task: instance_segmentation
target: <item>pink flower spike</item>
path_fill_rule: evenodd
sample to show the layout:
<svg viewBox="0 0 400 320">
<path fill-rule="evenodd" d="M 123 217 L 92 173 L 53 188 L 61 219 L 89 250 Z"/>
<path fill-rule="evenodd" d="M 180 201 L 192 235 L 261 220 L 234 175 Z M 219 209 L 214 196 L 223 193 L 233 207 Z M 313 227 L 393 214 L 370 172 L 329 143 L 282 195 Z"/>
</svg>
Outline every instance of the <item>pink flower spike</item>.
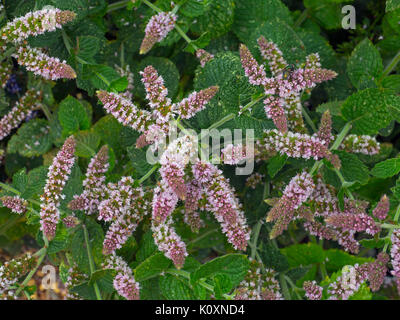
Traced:
<svg viewBox="0 0 400 320">
<path fill-rule="evenodd" d="M 170 12 L 161 12 L 151 17 L 145 29 L 145 36 L 141 44 L 139 54 L 145 54 L 157 43 L 162 41 L 168 34 L 168 33 L 174 29 L 177 18 L 177 16 Z"/>
<path fill-rule="evenodd" d="M 239 49 L 241 61 L 246 75 L 248 78 L 250 83 L 254 85 L 264 85 L 266 82 L 266 74 L 263 65 L 259 65 L 252 55 L 249 50 L 245 45 L 241 44 Z"/>
<path fill-rule="evenodd" d="M 18 196 L 4 196 L 0 198 L 0 199 L 4 206 L 11 210 L 14 213 L 21 214 L 26 212 L 28 204 L 28 202 L 24 199 Z"/>
<path fill-rule="evenodd" d="M 390 203 L 389 198 L 385 195 L 383 195 L 377 205 L 373 211 L 373 216 L 381 220 L 385 220 L 389 211 L 390 207 Z"/>
<path fill-rule="evenodd" d="M 57 58 L 51 57 L 42 52 L 41 50 L 36 48 L 32 48 L 27 45 L 18 47 L 17 52 L 12 55 L 17 60 L 20 65 L 24 66 L 27 70 L 48 80 L 56 80 L 64 78 L 67 79 L 75 79 L 77 75 L 73 69 L 65 61 L 61 61 Z"/>
<path fill-rule="evenodd" d="M 184 264 L 187 255 L 186 246 L 179 236 L 176 232 L 172 225 L 173 222 L 171 217 L 169 217 L 161 223 L 159 223 L 153 219 L 152 222 L 152 228 L 154 240 L 160 251 L 164 253 L 167 258 L 171 259 L 177 269 L 180 269 Z"/>
<path fill-rule="evenodd" d="M 262 35 L 257 41 L 263 58 L 267 60 L 269 64 L 272 74 L 275 76 L 282 72 L 288 65 L 284 58 L 283 57 L 282 51 L 279 49 L 275 43 L 267 41 Z"/>
<path fill-rule="evenodd" d="M 306 281 L 303 283 L 303 287 L 306 292 L 305 294 L 308 300 L 321 300 L 323 288 L 317 285 L 316 281 Z"/>
<path fill-rule="evenodd" d="M 198 49 L 196 52 L 196 57 L 199 59 L 201 67 L 204 67 L 207 62 L 211 61 L 214 57 L 215 56 L 209 53 L 203 49 Z"/>
<path fill-rule="evenodd" d="M 118 294 L 128 300 L 139 300 L 139 294 L 140 286 L 138 282 L 136 282 L 132 271 L 128 264 L 120 257 L 114 253 L 108 256 L 105 264 L 103 268 L 106 269 L 113 269 L 117 272 L 113 282 L 113 285 Z"/>
<path fill-rule="evenodd" d="M 205 108 L 207 103 L 212 99 L 219 90 L 219 86 L 213 86 L 206 89 L 202 90 L 198 92 L 194 92 L 177 104 L 176 112 L 181 118 L 186 119 L 192 118 L 194 115 Z"/>
<path fill-rule="evenodd" d="M 44 189 L 44 193 L 41 197 L 41 206 L 40 217 L 41 229 L 46 237 L 51 240 L 55 237 L 56 227 L 60 217 L 60 213 L 58 208 L 60 204 L 60 200 L 64 198 L 62 194 L 63 189 L 66 184 L 75 161 L 75 157 L 74 155 L 76 142 L 73 135 L 65 140 L 64 144 L 53 160 L 53 162 L 49 169 L 47 176 L 48 176 Z"/>
</svg>

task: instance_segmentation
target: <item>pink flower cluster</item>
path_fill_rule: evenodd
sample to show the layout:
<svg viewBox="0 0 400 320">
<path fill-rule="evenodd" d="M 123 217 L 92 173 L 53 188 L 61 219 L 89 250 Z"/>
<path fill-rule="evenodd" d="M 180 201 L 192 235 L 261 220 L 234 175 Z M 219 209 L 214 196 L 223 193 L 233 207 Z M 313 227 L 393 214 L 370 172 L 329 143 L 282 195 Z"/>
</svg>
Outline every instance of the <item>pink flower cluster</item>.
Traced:
<svg viewBox="0 0 400 320">
<path fill-rule="evenodd" d="M 86 178 L 83 182 L 84 192 L 80 195 L 75 195 L 73 200 L 68 204 L 69 208 L 73 210 L 83 210 L 89 215 L 97 211 L 100 203 L 106 196 L 107 192 L 105 185 L 105 174 L 109 168 L 108 157 L 108 148 L 105 144 L 95 156 L 91 159 L 86 172 Z"/>
<path fill-rule="evenodd" d="M 161 12 L 151 17 L 145 29 L 145 36 L 141 44 L 140 50 L 140 54 L 144 54 L 148 52 L 155 44 L 163 40 L 168 34 L 168 33 L 174 29 L 177 18 L 177 16 L 170 12 Z"/>
<path fill-rule="evenodd" d="M 111 114 L 121 123 L 126 126 L 129 126 L 144 134 L 137 139 L 137 147 L 142 147 L 148 144 L 157 143 L 169 132 L 169 122 L 177 115 L 185 119 L 191 118 L 198 112 L 204 109 L 205 105 L 211 100 L 218 91 L 218 87 L 214 86 L 200 91 L 191 93 L 188 97 L 177 103 L 173 103 L 168 96 L 168 89 L 165 87 L 163 79 L 152 66 L 147 66 L 141 73 L 146 92 L 146 97 L 149 102 L 150 111 L 140 109 L 131 102 L 120 95 L 103 91 L 98 91 L 97 95 L 103 104 L 107 112 Z"/>
<path fill-rule="evenodd" d="M 278 47 L 272 42 L 267 41 L 264 37 L 259 37 L 258 43 L 262 56 L 268 60 L 269 66 L 273 77 L 267 78 L 264 65 L 259 65 L 246 46 L 241 45 L 239 50 L 242 63 L 246 75 L 249 79 L 249 82 L 254 85 L 263 85 L 265 94 L 268 96 L 264 101 L 267 117 L 272 119 L 279 130 L 285 133 L 288 128 L 293 129 L 298 132 L 303 132 L 306 130 L 303 122 L 300 97 L 301 91 L 314 87 L 318 83 L 329 80 L 336 77 L 336 72 L 329 70 L 320 68 L 319 57 L 316 53 L 308 56 L 303 68 L 288 70 L 289 66 L 283 57 L 282 53 Z"/>
<path fill-rule="evenodd" d="M 186 194 L 186 188 L 184 179 L 186 166 L 189 162 L 194 160 L 197 153 L 197 139 L 195 136 L 185 135 L 170 142 L 167 148 L 162 155 L 159 163 L 161 164 L 160 173 L 163 180 L 167 182 L 168 185 L 172 190 L 180 199 L 184 199 Z"/>
<path fill-rule="evenodd" d="M 231 165 L 235 165 L 240 163 L 241 162 L 246 159 L 253 158 L 253 156 L 242 143 L 238 143 L 240 144 L 229 144 L 222 149 L 221 152 L 221 159 L 223 163 Z"/>
<path fill-rule="evenodd" d="M 368 277 L 368 264 L 360 265 L 356 264 L 353 266 L 347 266 L 343 268 L 341 276 L 338 277 L 335 282 L 334 282 L 329 285 L 328 292 L 331 296 L 328 298 L 331 300 L 346 300 L 352 295 L 359 290 L 361 285 Z"/>
<path fill-rule="evenodd" d="M 392 246 L 390 251 L 391 261 L 391 262 L 393 269 L 391 272 L 392 274 L 396 279 L 398 291 L 400 292 L 400 229 L 395 229 L 392 234 L 391 239 Z"/>
<path fill-rule="evenodd" d="M 202 188 L 207 200 L 206 209 L 214 213 L 216 219 L 221 224 L 222 230 L 227 236 L 229 242 L 238 250 L 245 250 L 250 236 L 248 228 L 244 214 L 231 186 L 229 185 L 229 181 L 222 175 L 222 171 L 210 163 L 203 161 L 198 161 L 193 164 L 192 169 L 193 175 Z"/>
<path fill-rule="evenodd" d="M 46 184 L 44 188 L 44 193 L 41 197 L 41 206 L 40 217 L 41 229 L 46 237 L 51 240 L 55 237 L 56 227 L 60 217 L 60 213 L 58 208 L 61 200 L 65 197 L 62 193 L 64 187 L 68 179 L 75 161 L 75 157 L 74 155 L 76 142 L 73 135 L 65 140 L 64 144 L 53 160 L 53 162 L 48 171 Z"/>
<path fill-rule="evenodd" d="M 27 90 L 25 94 L 19 100 L 11 110 L 4 116 L 0 120 L 0 140 L 4 139 L 5 137 L 9 135 L 11 131 L 19 126 L 21 122 L 27 118 L 34 108 L 37 108 L 41 101 L 42 97 L 42 93 L 38 91 L 32 90 Z"/>
<path fill-rule="evenodd" d="M 98 219 L 106 222 L 111 221 L 111 224 L 105 236 L 103 247 L 103 254 L 110 254 L 122 247 L 129 237 L 136 229 L 138 225 L 143 218 L 150 210 L 149 194 L 145 193 L 141 187 L 133 188 L 134 180 L 130 177 L 123 177 L 116 185 L 108 184 L 109 194 L 108 198 L 102 201 L 98 207 L 99 211 Z"/>
<path fill-rule="evenodd" d="M 6 41 L 17 43 L 21 42 L 30 36 L 35 36 L 40 35 L 46 32 L 51 32 L 62 28 L 62 25 L 72 21 L 76 15 L 73 11 L 64 11 L 57 9 L 44 9 L 37 11 L 27 13 L 25 16 L 19 17 L 6 24 L 1 30 L 2 39 Z"/>
<path fill-rule="evenodd" d="M 271 130 L 265 130 L 264 133 L 263 138 L 257 142 L 258 149 L 261 151 L 271 153 L 278 152 L 282 155 L 286 155 L 290 157 L 297 158 L 311 159 L 318 160 L 322 158 L 327 158 L 335 167 L 340 166 L 340 160 L 328 150 L 324 141 L 315 136 L 310 136 L 306 134 L 287 132 L 284 133 L 275 129 Z"/>
<path fill-rule="evenodd" d="M 75 264 L 69 268 L 68 271 L 68 276 L 65 283 L 64 284 L 67 290 L 67 293 L 65 297 L 65 300 L 81 300 L 81 298 L 78 293 L 74 292 L 70 292 L 72 288 L 81 284 L 86 281 L 88 281 L 88 277 L 85 273 L 80 272 L 78 266 Z"/>
<path fill-rule="evenodd" d="M 318 131 L 316 135 L 324 144 L 327 148 L 328 147 L 333 139 L 332 130 L 332 121 L 331 116 L 329 110 L 325 111 L 327 112 L 324 112 L 321 118 L 320 126 Z"/>
<path fill-rule="evenodd" d="M 371 217 L 365 213 L 363 213 L 339 212 L 341 213 L 336 213 L 332 214 L 324 220 L 326 223 L 335 227 L 346 231 L 365 232 L 371 235 L 374 235 L 380 231 L 380 228 L 376 224 L 372 217 Z"/>
<path fill-rule="evenodd" d="M 373 213 L 373 216 L 381 220 L 385 220 L 389 211 L 390 207 L 390 203 L 389 198 L 385 195 L 383 195 L 375 208 L 372 213 Z"/>
<path fill-rule="evenodd" d="M 113 285 L 118 294 L 128 300 L 139 300 L 139 294 L 140 286 L 138 282 L 136 282 L 131 269 L 125 261 L 114 253 L 108 256 L 104 266 L 105 269 L 113 269 L 117 272 L 113 282 Z"/>
<path fill-rule="evenodd" d="M 65 61 L 61 61 L 57 58 L 48 56 L 39 49 L 30 47 L 27 45 L 18 47 L 17 51 L 12 56 L 17 60 L 20 65 L 25 66 L 27 70 L 32 72 L 36 75 L 39 75 L 48 80 L 56 80 L 61 78 L 72 79 L 76 78 L 76 73 Z"/>
<path fill-rule="evenodd" d="M 183 99 L 182 101 L 177 104 L 176 108 L 176 112 L 181 118 L 186 119 L 192 118 L 195 114 L 204 109 L 207 103 L 214 97 L 217 92 L 219 88 L 218 86 L 213 86 L 206 89 L 196 92 L 191 93 L 188 97 Z"/>
<path fill-rule="evenodd" d="M 204 194 L 200 184 L 197 180 L 193 179 L 186 184 L 185 212 L 184 215 L 184 222 L 190 226 L 193 232 L 198 232 L 204 225 L 204 223 L 200 217 L 199 210 L 198 212 L 199 206 L 199 201 Z"/>
<path fill-rule="evenodd" d="M 12 64 L 8 61 L 4 61 L 0 63 L 0 82 L 1 88 L 3 88 L 4 89 L 7 83 L 10 78 L 12 71 Z"/>
<path fill-rule="evenodd" d="M 167 258 L 171 259 L 174 264 L 176 268 L 180 269 L 184 265 L 185 259 L 188 254 L 186 250 L 186 246 L 177 233 L 172 225 L 173 223 L 172 217 L 168 216 L 162 223 L 158 223 L 153 217 L 151 229 L 152 228 L 154 240 L 159 250 L 164 253 Z"/>
<path fill-rule="evenodd" d="M 134 129 L 140 132 L 144 132 L 148 127 L 149 123 L 151 119 L 151 113 L 145 110 L 141 110 L 137 107 L 130 101 L 119 95 L 115 93 L 109 93 L 105 91 L 98 91 L 97 94 L 98 97 L 103 104 L 106 111 L 111 114 L 121 123 L 126 126 L 129 126 Z"/>
<path fill-rule="evenodd" d="M 199 59 L 201 67 L 204 67 L 207 62 L 211 61 L 214 57 L 215 56 L 211 54 L 203 49 L 198 49 L 196 52 L 196 57 Z"/>
<path fill-rule="evenodd" d="M 303 283 L 303 287 L 306 292 L 305 291 L 305 296 L 306 296 L 308 300 L 321 300 L 323 288 L 317 285 L 316 281 L 306 281 Z"/>
<path fill-rule="evenodd" d="M 24 199 L 18 196 L 5 196 L 1 198 L 0 199 L 2 202 L 3 206 L 4 206 L 8 208 L 14 213 L 21 214 L 26 212 L 28 204 L 28 202 Z"/>
<path fill-rule="evenodd" d="M 376 141 L 375 137 L 364 135 L 358 136 L 353 134 L 349 134 L 344 140 L 340 147 L 346 151 L 354 153 L 359 153 L 367 155 L 374 155 L 379 153 L 380 149 L 380 144 Z"/>
<path fill-rule="evenodd" d="M 284 190 L 283 195 L 268 213 L 267 222 L 276 221 L 269 237 L 274 238 L 281 234 L 287 227 L 294 217 L 296 209 L 298 209 L 311 195 L 315 187 L 313 179 L 308 172 L 302 172 L 291 179 L 291 180 Z"/>
<path fill-rule="evenodd" d="M 235 292 L 235 300 L 283 300 L 282 296 L 280 292 L 280 287 L 279 283 L 275 278 L 275 271 L 271 269 L 261 270 L 261 264 L 252 259 L 249 270 L 244 279 L 239 285 Z"/>
<path fill-rule="evenodd" d="M 17 258 L 7 261 L 2 265 L 0 267 L 0 300 L 12 300 L 17 298 L 14 289 L 10 289 L 22 276 L 30 271 L 34 266 L 36 262 L 36 258 L 29 253 Z"/>
</svg>

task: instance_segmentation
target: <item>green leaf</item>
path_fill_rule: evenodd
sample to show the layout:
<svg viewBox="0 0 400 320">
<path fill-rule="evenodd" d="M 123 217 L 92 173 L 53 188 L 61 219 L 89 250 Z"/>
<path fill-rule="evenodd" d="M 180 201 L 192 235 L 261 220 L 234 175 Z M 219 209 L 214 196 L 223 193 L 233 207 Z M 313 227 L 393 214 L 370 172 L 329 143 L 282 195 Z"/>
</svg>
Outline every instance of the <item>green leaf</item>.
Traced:
<svg viewBox="0 0 400 320">
<path fill-rule="evenodd" d="M 191 18 L 199 16 L 203 14 L 207 8 L 207 4 L 208 0 L 186 0 L 179 10 L 179 13 Z"/>
<path fill-rule="evenodd" d="M 68 231 L 67 230 L 64 226 L 58 226 L 54 239 L 50 241 L 49 246 L 47 252 L 49 254 L 53 254 L 66 249 L 68 247 L 69 235 Z M 43 234 L 40 230 L 37 235 L 36 240 L 40 246 L 44 246 L 43 235 Z"/>
<path fill-rule="evenodd" d="M 214 259 L 204 264 L 197 269 L 191 273 L 190 278 L 191 285 L 197 282 L 201 279 L 211 278 L 218 274 L 224 274 L 228 276 L 232 283 L 232 286 L 237 286 L 247 273 L 249 266 L 249 261 L 245 255 L 239 254 L 227 254 L 227 255 L 220 257 Z"/>
<path fill-rule="evenodd" d="M 82 80 L 90 80 L 91 84 L 97 89 L 106 90 L 110 87 L 111 83 L 116 80 L 121 78 L 118 72 L 114 69 L 108 66 L 104 65 L 96 64 L 98 65 L 83 65 L 83 69 Z"/>
<path fill-rule="evenodd" d="M 104 142 L 110 146 L 114 151 L 118 157 L 123 151 L 121 144 L 120 138 L 120 134 L 123 127 L 112 115 L 108 115 L 103 117 L 96 122 L 92 128 L 97 136 Z"/>
<path fill-rule="evenodd" d="M 16 134 L 14 134 L 8 143 L 7 148 L 7 153 L 14 153 L 18 152 L 21 156 L 30 157 L 39 156 L 44 154 L 49 151 L 52 145 L 52 135 L 48 133 L 50 133 L 50 128 L 47 120 L 41 119 L 35 119 L 23 124 L 18 130 Z"/>
<path fill-rule="evenodd" d="M 292 24 L 292 18 L 288 9 L 280 0 L 266 0 L 262 1 L 258 0 L 236 0 L 235 17 L 232 29 L 241 41 L 245 42 L 249 35 L 261 24 L 270 20 L 280 19 L 288 24 Z"/>
<path fill-rule="evenodd" d="M 233 288 L 232 283 L 229 277 L 225 274 L 221 274 L 217 273 L 214 277 L 213 279 L 214 285 L 214 291 L 216 299 L 223 299 L 223 294 L 230 292 Z"/>
<path fill-rule="evenodd" d="M 99 269 L 101 270 L 96 270 L 91 276 L 89 281 L 89 285 L 92 285 L 96 282 L 99 287 L 101 293 L 110 293 L 114 292 L 113 281 L 115 272 L 112 270 L 107 270 Z"/>
<path fill-rule="evenodd" d="M 128 85 L 128 81 L 126 77 L 125 76 L 111 82 L 109 87 L 107 91 L 118 92 L 124 91 L 127 87 Z"/>
<path fill-rule="evenodd" d="M 363 164 L 356 155 L 343 151 L 337 151 L 337 150 L 333 152 L 338 155 L 341 161 L 341 166 L 340 170 L 346 182 L 358 182 L 362 184 L 366 184 L 369 178 L 369 174 L 368 167 Z"/>
<path fill-rule="evenodd" d="M 385 244 L 385 240 L 383 239 L 377 239 L 379 240 L 373 239 L 363 239 L 359 241 L 361 242 L 360 243 L 363 247 L 373 249 L 377 249 L 382 248 Z"/>
<path fill-rule="evenodd" d="M 158 250 L 157 247 L 154 242 L 153 235 L 152 231 L 150 229 L 149 231 L 145 233 L 141 239 L 139 246 L 139 248 L 136 254 L 136 260 L 140 262 L 142 262 L 146 259 L 152 255 Z"/>
<path fill-rule="evenodd" d="M 328 272 L 335 272 L 342 269 L 344 266 L 349 265 L 361 264 L 373 261 L 373 259 L 371 258 L 358 257 L 338 249 L 330 249 L 324 251 L 325 259 L 325 265 Z"/>
<path fill-rule="evenodd" d="M 261 247 L 260 254 L 262 261 L 266 268 L 271 268 L 278 272 L 282 272 L 286 271 L 289 267 L 289 265 L 287 257 L 283 254 L 280 251 L 271 241 L 267 241 L 269 242 L 263 242 Z"/>
<path fill-rule="evenodd" d="M 75 98 L 71 96 L 67 96 L 60 104 L 58 112 L 58 118 L 61 125 L 63 129 L 63 135 L 68 136 L 80 130 L 85 130 L 90 128 L 90 120 L 83 105 Z"/>
<path fill-rule="evenodd" d="M 375 87 L 375 82 L 379 77 L 383 69 L 382 59 L 379 52 L 368 38 L 367 38 L 356 46 L 351 55 L 348 62 L 347 67 L 347 72 L 352 83 L 357 89 L 364 89 L 370 87 Z"/>
<path fill-rule="evenodd" d="M 128 155 L 137 173 L 140 177 L 147 173 L 151 168 L 152 164 L 149 163 L 146 158 L 146 150 L 136 148 L 135 146 L 132 146 L 127 148 Z"/>
<path fill-rule="evenodd" d="M 270 159 L 267 166 L 268 174 L 272 177 L 270 178 L 274 178 L 275 176 L 283 167 L 285 165 L 288 158 L 286 155 L 282 155 L 278 154 L 277 155 Z"/>
<path fill-rule="evenodd" d="M 399 99 L 394 95 L 386 91 L 382 91 L 378 89 L 371 88 L 359 91 L 347 98 L 345 102 L 343 103 L 341 111 L 343 116 L 346 121 L 352 121 L 353 127 L 352 132 L 356 134 L 362 134 L 373 135 L 377 134 L 379 130 L 388 126 L 393 118 L 392 109 L 399 108 Z"/>
<path fill-rule="evenodd" d="M 86 131 L 81 131 L 77 132 L 74 136 L 76 141 L 76 147 L 75 154 L 79 157 L 89 158 L 94 156 L 98 147 L 100 143 L 100 137 L 92 130 L 84 130 Z"/>
<path fill-rule="evenodd" d="M 190 26 L 190 30 L 196 34 L 200 35 L 208 31 L 211 35 L 212 38 L 216 38 L 226 33 L 230 28 L 233 22 L 234 14 L 234 10 L 235 4 L 233 0 L 220 0 L 218 1 L 209 1 L 205 11 L 202 15 L 197 17 L 193 24 Z"/>
<path fill-rule="evenodd" d="M 394 11 L 395 10 L 400 8 L 400 0 L 386 0 L 386 12 Z"/>
<path fill-rule="evenodd" d="M 26 184 L 25 183 L 24 189 L 21 194 L 21 197 L 26 199 L 33 198 L 37 198 L 42 194 L 44 186 L 46 184 L 48 168 L 44 166 L 40 166 L 32 170 L 28 173 Z"/>
<path fill-rule="evenodd" d="M 341 23 L 343 16 L 341 12 L 342 5 L 339 4 L 344 1 L 335 1 L 338 2 L 326 0 L 322 2 L 318 0 L 304 0 L 303 2 L 305 7 L 309 9 L 312 16 L 323 28 L 328 30 L 341 28 Z"/>
<path fill-rule="evenodd" d="M 96 63 L 93 59 L 94 56 L 100 51 L 101 45 L 101 39 L 98 38 L 93 36 L 83 36 L 78 38 L 79 48 L 77 55 L 77 57 L 87 62 L 92 63 Z"/>
<path fill-rule="evenodd" d="M 165 257 L 163 253 L 159 252 L 149 257 L 142 262 L 135 268 L 134 272 L 136 281 L 140 282 L 149 279 L 158 275 L 169 268 L 172 264 L 171 260 Z"/>
<path fill-rule="evenodd" d="M 398 174 L 400 171 L 400 159 L 398 158 L 393 158 L 381 162 L 375 165 L 373 169 L 371 170 L 371 174 L 379 178 L 384 178 L 391 177 Z"/>
<path fill-rule="evenodd" d="M 298 244 L 289 246 L 280 250 L 287 257 L 290 267 L 304 267 L 316 263 L 320 263 L 324 261 L 324 254 L 323 250 L 319 245 L 313 243 L 309 243 L 305 244 Z"/>
<path fill-rule="evenodd" d="M 169 274 L 165 274 L 165 275 L 159 278 L 159 285 L 162 293 L 164 297 L 168 300 L 193 300 L 194 298 L 191 288 L 189 286 L 188 280 L 182 278 L 174 275 Z"/>
</svg>

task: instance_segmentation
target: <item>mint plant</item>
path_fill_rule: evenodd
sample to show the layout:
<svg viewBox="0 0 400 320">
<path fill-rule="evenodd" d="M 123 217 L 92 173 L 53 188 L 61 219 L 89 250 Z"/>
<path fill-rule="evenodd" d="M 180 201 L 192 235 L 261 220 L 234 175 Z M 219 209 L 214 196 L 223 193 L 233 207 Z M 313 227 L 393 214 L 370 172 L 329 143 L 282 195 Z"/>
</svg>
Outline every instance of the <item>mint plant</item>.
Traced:
<svg viewBox="0 0 400 320">
<path fill-rule="evenodd" d="M 219 300 L 354 300 L 400 299 L 400 162 L 398 156 L 400 110 L 399 39 L 400 2 L 396 0 L 355 2 L 349 1 L 236 0 L 156 0 L 44 0 L 36 1 L 4 0 L 0 12 L 0 299 L 32 299 L 41 287 L 31 283 L 44 265 L 56 268 L 56 280 L 64 284 L 67 299 L 102 300 L 214 299 Z M 343 29 L 341 7 L 354 4 L 358 22 L 355 29 Z"/>
</svg>

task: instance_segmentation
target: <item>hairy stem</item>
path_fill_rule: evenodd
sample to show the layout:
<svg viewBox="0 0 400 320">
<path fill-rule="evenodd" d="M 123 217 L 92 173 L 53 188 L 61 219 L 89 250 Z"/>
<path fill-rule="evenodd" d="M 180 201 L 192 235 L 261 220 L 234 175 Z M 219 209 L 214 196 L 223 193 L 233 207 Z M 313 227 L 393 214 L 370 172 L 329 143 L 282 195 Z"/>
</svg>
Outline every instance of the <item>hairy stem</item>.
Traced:
<svg viewBox="0 0 400 320">
<path fill-rule="evenodd" d="M 84 233 L 85 242 L 88 256 L 89 261 L 89 265 L 91 276 L 95 271 L 95 267 L 93 258 L 90 245 L 88 232 L 86 227 L 83 223 L 82 226 Z M 96 281 L 95 281 L 93 285 L 97 299 L 98 300 L 102 300 L 102 299 L 99 288 Z"/>
<path fill-rule="evenodd" d="M 121 9 L 127 6 L 131 0 L 121 0 L 123 1 L 116 2 L 108 5 L 107 8 L 107 13 L 109 13 L 116 10 Z"/>
</svg>

